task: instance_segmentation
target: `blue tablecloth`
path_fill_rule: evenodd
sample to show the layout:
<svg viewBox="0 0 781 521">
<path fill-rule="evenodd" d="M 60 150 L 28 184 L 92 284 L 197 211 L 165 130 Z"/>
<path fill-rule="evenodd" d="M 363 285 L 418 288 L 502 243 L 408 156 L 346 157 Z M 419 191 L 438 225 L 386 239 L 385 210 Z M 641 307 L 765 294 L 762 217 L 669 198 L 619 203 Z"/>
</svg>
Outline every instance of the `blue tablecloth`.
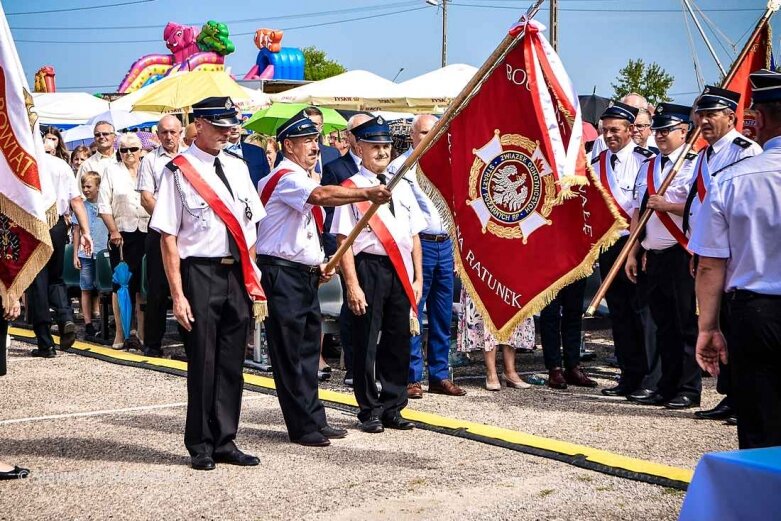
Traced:
<svg viewBox="0 0 781 521">
<path fill-rule="evenodd" d="M 707 454 L 700 460 L 684 501 L 679 520 L 684 521 L 716 520 L 720 521 L 741 520 L 781 520 L 781 447 L 769 448 Z"/>
</svg>

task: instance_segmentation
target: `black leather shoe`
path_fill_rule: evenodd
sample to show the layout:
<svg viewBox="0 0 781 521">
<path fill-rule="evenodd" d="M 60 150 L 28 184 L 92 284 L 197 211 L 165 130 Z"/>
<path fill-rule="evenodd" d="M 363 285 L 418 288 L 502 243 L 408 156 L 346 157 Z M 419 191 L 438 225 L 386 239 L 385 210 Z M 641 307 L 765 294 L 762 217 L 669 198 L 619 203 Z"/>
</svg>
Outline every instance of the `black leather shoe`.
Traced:
<svg viewBox="0 0 781 521">
<path fill-rule="evenodd" d="M 334 427 L 327 425 L 319 429 L 320 434 L 329 439 L 341 439 L 347 437 L 348 431 L 344 429 Z"/>
<path fill-rule="evenodd" d="M 74 321 L 67 321 L 60 329 L 62 332 L 60 336 L 60 348 L 64 351 L 70 349 L 73 345 L 76 339 L 76 327 Z"/>
<path fill-rule="evenodd" d="M 648 396 L 642 396 L 632 399 L 633 402 L 638 404 L 645 405 L 655 406 L 664 405 L 666 401 L 664 397 L 657 393 L 653 393 L 652 395 Z"/>
<path fill-rule="evenodd" d="M 717 406 L 711 409 L 698 411 L 694 413 L 695 418 L 711 420 L 724 420 L 734 415 L 735 410 L 728 404 L 723 399 Z"/>
<path fill-rule="evenodd" d="M 210 456 L 206 454 L 197 454 L 191 457 L 191 467 L 196 470 L 202 470 L 207 471 L 215 469 L 215 463 L 214 459 Z"/>
<path fill-rule="evenodd" d="M 19 466 L 15 466 L 11 471 L 4 472 L 0 472 L 0 480 L 6 480 L 21 479 L 29 477 L 30 472 L 28 469 L 17 467 Z"/>
<path fill-rule="evenodd" d="M 405 419 L 399 415 L 392 418 L 382 420 L 382 425 L 387 428 L 399 430 L 410 430 L 415 427 L 414 423 Z"/>
<path fill-rule="evenodd" d="M 656 392 L 652 390 L 648 389 L 640 389 L 627 396 L 628 400 L 633 402 L 639 399 L 646 399 L 656 394 Z"/>
<path fill-rule="evenodd" d="M 380 433 L 384 431 L 383 423 L 379 419 L 375 418 L 371 418 L 363 422 L 359 423 L 359 429 L 366 433 Z"/>
<path fill-rule="evenodd" d="M 635 389 L 635 388 L 627 386 L 620 384 L 616 385 L 618 386 L 607 388 L 601 389 L 601 393 L 606 396 L 629 396 Z"/>
<path fill-rule="evenodd" d="M 696 398 L 686 395 L 679 395 L 663 404 L 667 409 L 673 409 L 677 410 L 695 407 L 700 405 L 700 399 Z"/>
<path fill-rule="evenodd" d="M 259 458 L 245 453 L 237 449 L 224 454 L 215 454 L 213 462 L 229 464 L 240 466 L 257 466 L 260 462 Z"/>
<path fill-rule="evenodd" d="M 737 416 L 733 414 L 733 415 L 727 418 L 726 418 L 725 422 L 727 425 L 736 426 L 738 425 L 738 420 Z"/>
<path fill-rule="evenodd" d="M 152 347 L 144 347 L 143 352 L 144 356 L 156 358 L 161 358 L 163 357 L 163 353 L 161 349 L 160 348 Z"/>
<path fill-rule="evenodd" d="M 54 349 L 46 349 L 36 348 L 31 351 L 31 356 L 35 357 L 46 358 L 52 358 L 56 356 L 56 353 Z"/>
<path fill-rule="evenodd" d="M 323 434 L 320 432 L 311 432 L 298 439 L 292 441 L 302 446 L 315 447 L 323 447 L 327 446 L 331 444 L 330 440 Z"/>
</svg>

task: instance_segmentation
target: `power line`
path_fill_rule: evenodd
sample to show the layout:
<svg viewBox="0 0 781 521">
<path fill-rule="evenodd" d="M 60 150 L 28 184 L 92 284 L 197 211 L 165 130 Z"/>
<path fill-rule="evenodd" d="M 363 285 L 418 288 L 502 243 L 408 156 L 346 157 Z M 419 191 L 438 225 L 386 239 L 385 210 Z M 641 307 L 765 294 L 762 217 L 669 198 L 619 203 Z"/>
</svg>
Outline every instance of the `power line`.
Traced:
<svg viewBox="0 0 781 521">
<path fill-rule="evenodd" d="M 398 2 L 389 4 L 368 6 L 357 8 L 347 8 L 334 10 L 264 17 L 260 18 L 248 18 L 222 21 L 222 23 L 231 24 L 261 22 L 300 18 L 308 18 L 324 16 L 333 16 L 351 13 L 356 11 L 361 12 L 384 10 L 415 5 L 420 5 L 420 1 L 416 0 Z M 58 26 L 17 26 L 11 25 L 11 29 L 16 30 L 60 30 L 64 31 L 71 30 L 77 31 L 92 30 L 117 30 L 140 29 L 162 29 L 165 25 L 155 24 L 153 25 L 111 26 L 90 27 Z M 202 22 L 186 22 L 181 25 L 202 25 Z"/>
<path fill-rule="evenodd" d="M 682 9 L 624 9 L 602 8 L 573 8 L 561 7 L 558 11 L 579 12 L 589 12 L 612 13 L 616 12 L 627 13 L 681 13 Z M 461 7 L 468 7 L 513 10 L 518 11 L 521 7 L 509 6 L 490 5 L 478 4 L 470 4 L 449 2 L 449 5 Z M 712 9 L 702 9 L 702 11 L 709 12 L 763 12 L 763 9 L 741 8 L 714 8 Z"/>
<path fill-rule="evenodd" d="M 123 6 L 153 2 L 156 0 L 135 0 L 133 1 L 128 1 L 111 4 L 92 6 L 87 6 L 62 9 L 56 9 L 37 11 L 6 13 L 6 16 L 25 15 L 68 12 L 90 10 L 100 9 L 112 7 Z"/>
<path fill-rule="evenodd" d="M 346 19 L 289 27 L 280 30 L 287 31 L 333 25 L 382 17 L 428 9 L 433 6 L 426 5 L 425 6 L 409 9 L 400 10 L 387 13 L 382 13 Z M 56 44 L 120 44 L 143 43 L 156 43 L 160 41 L 159 39 L 145 40 L 126 40 L 112 41 L 102 40 L 92 41 L 38 40 L 15 39 L 16 43 Z M 254 35 L 255 31 L 245 32 L 234 33 L 230 36 L 237 36 Z"/>
</svg>

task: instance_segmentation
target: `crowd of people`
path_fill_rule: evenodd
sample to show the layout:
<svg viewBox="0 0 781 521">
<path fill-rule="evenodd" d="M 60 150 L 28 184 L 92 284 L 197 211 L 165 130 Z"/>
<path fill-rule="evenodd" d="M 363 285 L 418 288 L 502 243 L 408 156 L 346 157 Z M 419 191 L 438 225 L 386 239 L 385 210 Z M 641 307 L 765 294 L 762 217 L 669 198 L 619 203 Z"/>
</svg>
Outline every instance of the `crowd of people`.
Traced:
<svg viewBox="0 0 781 521">
<path fill-rule="evenodd" d="M 263 314 L 277 393 L 291 442 L 324 447 L 348 432 L 330 425 L 317 395 L 318 374 L 329 370 L 323 356 L 318 286 L 338 275 L 344 298 L 338 324 L 346 369 L 345 383 L 355 390 L 360 431 L 371 433 L 415 427 L 400 414 L 409 399 L 422 399 L 427 392 L 457 397 L 467 394 L 451 377 L 449 360 L 453 322 L 458 352 L 483 351 L 487 390 L 532 387 L 516 370 L 516 351 L 531 351 L 537 342 L 533 319 L 521 322 L 506 343 L 498 342 L 485 327 L 474 302 L 461 289 L 459 315 L 453 317 L 455 279 L 452 244 L 437 208 L 419 185 L 414 166 L 401 173 L 402 166 L 438 120 L 430 114 L 394 127 L 381 117 L 359 112 L 348 119 L 346 131 L 330 132 L 324 145 L 322 112 L 312 106 L 278 126 L 275 136 L 243 136 L 237 110 L 229 98 L 208 98 L 193 106 L 192 122 L 185 127 L 173 114 L 162 117 L 155 128 L 157 146 L 150 150 L 134 132 L 120 133 L 106 120 L 94 125 L 94 148 L 78 147 L 69 153 L 57 128 L 44 128 L 47 168 L 55 179 L 58 220 L 51 229 L 54 255 L 27 292 L 26 307 L 38 342 L 32 356 L 56 356 L 50 329 L 53 309 L 64 350 L 76 340 L 75 320 L 62 277 L 64 261 L 79 269 L 85 339 L 95 338 L 96 255 L 108 249 L 112 267 L 123 261 L 129 265 L 133 323 L 127 338 L 117 323 L 112 344 L 116 349 L 133 348 L 160 358 L 170 299 L 189 362 L 185 442 L 195 469 L 210 470 L 219 462 L 257 466 L 258 460 L 235 447 L 242 387 L 241 373 L 253 310 Z M 735 130 L 740 94 L 708 86 L 692 107 L 663 102 L 655 107 L 635 93 L 611 104 L 601 116 L 599 140 L 589 144 L 593 169 L 633 231 L 646 209 L 654 211 L 606 295 L 620 379 L 601 393 L 650 406 L 683 409 L 700 406 L 702 369 L 719 378 L 720 404 L 695 416 L 737 422 L 741 448 L 781 444 L 778 305 L 781 252 L 769 239 L 778 220 L 779 171 L 773 162 L 781 133 L 781 75 L 767 72 L 753 75 L 760 146 Z M 550 389 L 598 386 L 581 368 L 582 316 L 586 283 L 580 280 L 565 287 L 539 315 L 539 332 Z M 242 152 L 247 145 L 263 148 L 269 172 L 255 185 Z M 327 264 L 374 202 L 380 206 L 339 259 L 338 272 Z M 627 230 L 618 242 L 599 256 L 599 268 L 604 278 L 629 238 Z M 688 136 L 698 126 L 708 146 L 681 158 Z M 673 167 L 679 171 L 663 195 L 656 193 Z M 70 224 L 73 259 L 63 259 Z M 142 261 L 146 258 L 146 303 L 142 303 Z M 424 309 L 428 320 L 425 350 L 420 333 Z M 385 186 L 399 173 L 404 176 L 391 193 Z M 500 348 L 504 359 L 501 378 L 496 357 Z M 119 317 L 115 285 L 112 311 Z"/>
</svg>

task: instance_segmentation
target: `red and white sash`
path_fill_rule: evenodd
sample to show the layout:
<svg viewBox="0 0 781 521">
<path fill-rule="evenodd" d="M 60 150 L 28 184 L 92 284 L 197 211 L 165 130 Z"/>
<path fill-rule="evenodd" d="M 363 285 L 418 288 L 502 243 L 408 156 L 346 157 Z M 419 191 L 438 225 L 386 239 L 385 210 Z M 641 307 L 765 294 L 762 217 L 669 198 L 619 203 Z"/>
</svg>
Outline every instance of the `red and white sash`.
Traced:
<svg viewBox="0 0 781 521">
<path fill-rule="evenodd" d="M 410 323 L 412 334 L 419 334 L 416 330 L 418 325 L 417 316 L 417 303 L 411 283 L 413 272 L 411 255 L 403 255 L 395 238 L 378 210 L 369 220 L 369 225 L 384 248 L 400 280 L 411 305 L 411 319 Z M 352 203 L 362 217 L 373 204 L 367 201 Z M 356 184 L 351 178 L 342 182 L 340 185 L 351 188 L 357 188 Z"/>
<path fill-rule="evenodd" d="M 632 208 L 632 198 L 626 195 L 619 185 L 612 167 L 609 163 L 607 156 L 608 150 L 604 150 L 599 154 L 600 178 L 601 184 L 609 193 L 613 199 L 620 214 L 628 223 L 632 221 L 627 208 Z"/>
<path fill-rule="evenodd" d="M 281 178 L 290 173 L 293 173 L 293 170 L 287 169 L 281 169 L 274 173 L 264 187 L 260 194 L 260 200 L 264 207 L 266 206 L 272 194 Z M 325 213 L 323 207 L 313 205 L 311 209 L 318 233 L 322 235 L 324 228 Z"/>
<path fill-rule="evenodd" d="M 676 241 L 687 250 L 688 244 L 688 239 L 683 231 L 673 220 L 667 212 L 655 211 L 656 215 L 667 230 Z M 658 156 L 651 159 L 647 170 L 647 190 L 649 196 L 656 195 L 657 191 L 655 184 L 655 173 Z"/>
<path fill-rule="evenodd" d="M 253 309 L 255 317 L 261 319 L 265 318 L 268 312 L 265 294 L 260 284 L 260 278 L 251 259 L 242 227 L 234 215 L 220 198 L 185 157 L 178 154 L 172 161 L 179 169 L 198 194 L 205 200 L 216 214 L 223 222 L 237 245 L 239 250 L 242 273 L 245 287 L 253 303 Z"/>
</svg>

